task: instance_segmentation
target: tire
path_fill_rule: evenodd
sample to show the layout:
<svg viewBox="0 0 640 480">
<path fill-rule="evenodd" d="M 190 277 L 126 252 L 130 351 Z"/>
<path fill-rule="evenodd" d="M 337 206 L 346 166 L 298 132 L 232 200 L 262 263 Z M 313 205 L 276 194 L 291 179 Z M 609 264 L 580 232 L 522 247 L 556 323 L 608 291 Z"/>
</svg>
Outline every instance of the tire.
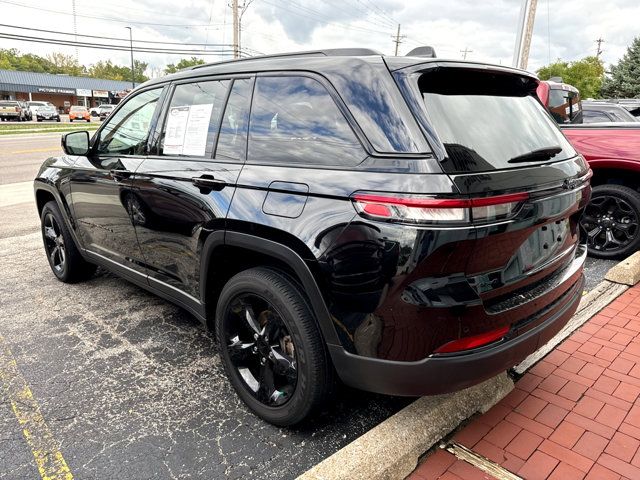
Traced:
<svg viewBox="0 0 640 480">
<path fill-rule="evenodd" d="M 43 207 L 41 215 L 41 231 L 46 254 L 52 271 L 59 280 L 66 283 L 75 283 L 90 278 L 96 271 L 96 266 L 84 260 L 69 232 L 56 201 L 50 201 Z M 53 252 L 56 246 L 62 249 L 62 254 Z"/>
<path fill-rule="evenodd" d="M 61 120 L 59 116 L 56 120 L 56 122 L 61 122 Z"/>
<path fill-rule="evenodd" d="M 73 123 L 73 119 L 68 120 L 71 122 L 69 123 Z"/>
<path fill-rule="evenodd" d="M 625 186 L 613 184 L 604 184 L 593 188 L 591 199 L 581 220 L 582 225 L 588 233 L 588 251 L 590 256 L 605 259 L 618 259 L 627 257 L 640 249 L 640 192 Z"/>
<path fill-rule="evenodd" d="M 278 426 L 289 426 L 302 422 L 318 410 L 326 401 L 333 386 L 333 370 L 324 341 L 312 312 L 300 289 L 284 274 L 266 267 L 259 267 L 240 272 L 230 279 L 224 287 L 218 300 L 215 323 L 216 336 L 222 361 L 231 384 L 245 404 L 257 415 L 268 422 Z M 271 353 L 274 342 L 277 350 L 293 362 L 283 364 L 295 366 L 278 373 L 278 368 L 282 369 L 282 364 Z M 256 306 L 266 306 L 258 316 L 252 307 L 254 329 L 247 318 L 247 310 L 237 307 L 247 305 Z M 259 371 L 259 388 L 255 386 L 255 376 L 248 375 L 254 379 L 254 388 L 246 379 L 249 368 Z M 236 353 L 241 351 L 244 358 L 234 363 L 231 356 L 232 349 Z M 272 369 L 271 376 L 263 375 L 263 365 Z M 262 342 L 255 334 L 260 328 L 265 337 Z M 291 372 L 295 372 L 295 382 L 289 382 Z M 282 380 L 285 385 L 279 387 L 274 379 Z M 270 378 L 271 381 L 262 382 L 262 378 Z M 248 338 L 247 343 L 240 343 L 244 338 Z M 281 334 L 279 339 L 274 332 Z"/>
</svg>

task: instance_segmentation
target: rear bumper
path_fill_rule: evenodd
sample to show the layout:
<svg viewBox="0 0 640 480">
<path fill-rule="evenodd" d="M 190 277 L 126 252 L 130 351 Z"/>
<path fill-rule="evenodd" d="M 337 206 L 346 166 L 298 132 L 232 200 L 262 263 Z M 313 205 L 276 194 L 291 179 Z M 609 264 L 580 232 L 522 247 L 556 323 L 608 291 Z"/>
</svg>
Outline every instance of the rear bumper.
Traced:
<svg viewBox="0 0 640 480">
<path fill-rule="evenodd" d="M 577 257 L 572 266 L 575 272 L 571 277 L 572 284 L 556 305 L 541 312 L 535 320 L 527 323 L 535 326 L 527 329 L 515 337 L 505 339 L 498 343 L 464 353 L 443 356 L 435 355 L 416 362 L 403 362 L 378 359 L 356 355 L 346 352 L 341 346 L 329 345 L 329 350 L 338 374 L 345 384 L 364 390 L 391 395 L 416 396 L 440 394 L 459 390 L 479 383 L 514 366 L 546 343 L 563 328 L 575 312 L 581 299 L 584 282 L 582 271 L 586 253 Z"/>
</svg>

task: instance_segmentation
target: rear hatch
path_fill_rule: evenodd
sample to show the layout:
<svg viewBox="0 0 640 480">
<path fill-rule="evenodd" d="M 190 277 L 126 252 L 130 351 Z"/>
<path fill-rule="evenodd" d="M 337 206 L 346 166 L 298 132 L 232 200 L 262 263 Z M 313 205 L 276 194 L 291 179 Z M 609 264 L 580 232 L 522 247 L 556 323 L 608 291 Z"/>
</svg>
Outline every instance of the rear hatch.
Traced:
<svg viewBox="0 0 640 480">
<path fill-rule="evenodd" d="M 585 253 L 579 225 L 579 217 L 590 196 L 589 169 L 586 163 L 575 151 L 536 97 L 537 79 L 526 72 L 474 64 L 439 62 L 430 63 L 397 70 L 394 75 L 440 162 L 462 197 L 468 197 L 472 207 L 472 217 L 477 237 L 466 267 L 466 276 L 481 299 L 483 311 L 468 310 L 461 322 L 462 336 L 478 334 L 503 326 L 515 326 L 522 331 L 526 330 L 545 308 L 550 308 L 579 283 L 582 262 L 576 262 L 577 257 L 583 258 Z"/>
</svg>

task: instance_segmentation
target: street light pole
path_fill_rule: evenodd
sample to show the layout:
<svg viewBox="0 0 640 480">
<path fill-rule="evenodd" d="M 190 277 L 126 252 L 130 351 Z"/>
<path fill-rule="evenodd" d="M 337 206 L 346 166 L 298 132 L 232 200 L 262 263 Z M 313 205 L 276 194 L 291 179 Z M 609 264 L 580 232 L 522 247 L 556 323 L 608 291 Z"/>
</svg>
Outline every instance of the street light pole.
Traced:
<svg viewBox="0 0 640 480">
<path fill-rule="evenodd" d="M 130 46 L 131 66 L 131 73 L 132 89 L 135 88 L 135 82 L 134 61 L 133 53 L 132 34 L 132 28 L 128 26 L 127 25 L 126 29 L 129 29 L 130 37 Z"/>
</svg>

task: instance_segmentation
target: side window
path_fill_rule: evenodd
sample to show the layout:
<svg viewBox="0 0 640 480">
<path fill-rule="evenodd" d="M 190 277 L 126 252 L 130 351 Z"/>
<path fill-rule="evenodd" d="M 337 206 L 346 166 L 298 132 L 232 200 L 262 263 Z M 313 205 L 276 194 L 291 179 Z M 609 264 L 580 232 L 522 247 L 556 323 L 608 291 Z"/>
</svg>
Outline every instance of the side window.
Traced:
<svg viewBox="0 0 640 480">
<path fill-rule="evenodd" d="M 584 123 L 610 122 L 612 120 L 603 112 L 599 111 L 583 110 L 583 117 Z"/>
<path fill-rule="evenodd" d="M 361 146 L 346 120 L 323 85 L 314 79 L 297 76 L 258 77 L 254 94 L 250 123 L 248 162 L 255 163 L 312 164 L 323 165 L 353 165 L 359 163 L 365 157 Z"/>
<path fill-rule="evenodd" d="M 158 88 L 141 93 L 126 100 L 124 105 L 112 116 L 108 120 L 101 132 L 97 152 L 101 154 L 134 155 L 145 154 L 144 150 L 149 131 L 150 124 L 162 89 Z"/>
<path fill-rule="evenodd" d="M 189 156 L 211 158 L 219 125 L 220 115 L 230 83 L 229 79 L 220 81 L 207 81 L 176 85 L 167 113 L 160 144 L 161 148 L 160 155 Z"/>
<path fill-rule="evenodd" d="M 246 147 L 247 129 L 249 121 L 249 109 L 253 83 L 253 79 L 236 79 L 233 84 L 231 92 L 222 118 L 216 152 L 216 158 L 234 159 L 235 160 L 240 159 L 244 160 Z"/>
</svg>

